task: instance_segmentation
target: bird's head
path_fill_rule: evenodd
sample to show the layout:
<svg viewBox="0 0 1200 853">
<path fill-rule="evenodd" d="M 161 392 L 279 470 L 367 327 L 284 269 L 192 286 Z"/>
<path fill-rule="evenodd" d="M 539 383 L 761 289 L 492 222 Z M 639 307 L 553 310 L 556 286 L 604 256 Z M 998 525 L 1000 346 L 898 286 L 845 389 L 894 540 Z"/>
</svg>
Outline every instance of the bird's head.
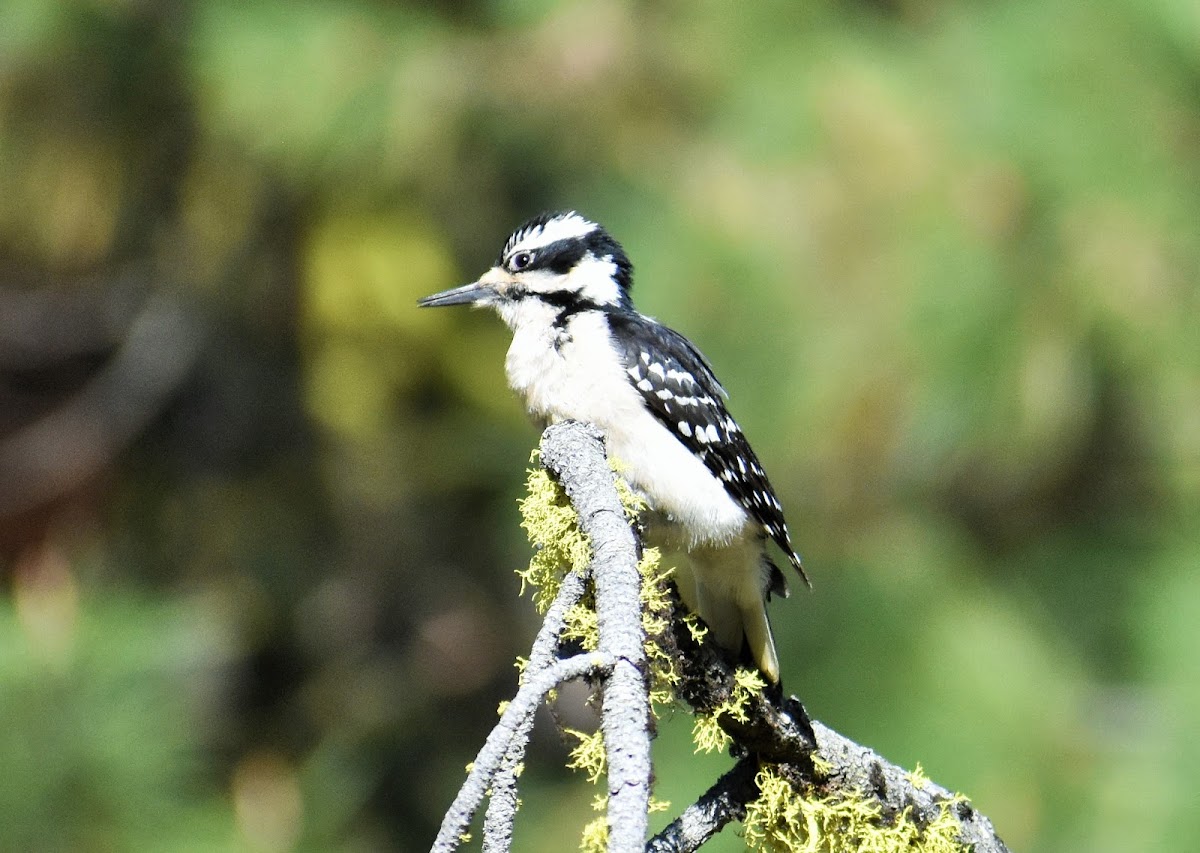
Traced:
<svg viewBox="0 0 1200 853">
<path fill-rule="evenodd" d="M 577 311 L 587 309 L 627 309 L 631 307 L 629 293 L 633 268 L 620 245 L 599 225 L 572 211 L 541 214 L 524 223 L 509 237 L 494 266 L 473 283 L 438 293 L 418 300 L 421 307 L 437 307 L 464 304 L 493 307 L 510 323 L 524 305 L 535 302 L 560 310 Z"/>
</svg>

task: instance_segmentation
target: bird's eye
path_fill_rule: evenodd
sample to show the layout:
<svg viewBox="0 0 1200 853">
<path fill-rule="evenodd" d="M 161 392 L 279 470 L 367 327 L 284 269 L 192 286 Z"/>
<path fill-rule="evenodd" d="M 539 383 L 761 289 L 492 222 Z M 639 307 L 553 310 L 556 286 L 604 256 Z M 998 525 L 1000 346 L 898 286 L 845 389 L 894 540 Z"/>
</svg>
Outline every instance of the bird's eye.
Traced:
<svg viewBox="0 0 1200 853">
<path fill-rule="evenodd" d="M 509 263 L 510 268 L 514 271 L 519 271 L 524 269 L 529 266 L 533 259 L 533 254 L 527 251 L 523 251 L 515 254 L 510 258 Z"/>
</svg>

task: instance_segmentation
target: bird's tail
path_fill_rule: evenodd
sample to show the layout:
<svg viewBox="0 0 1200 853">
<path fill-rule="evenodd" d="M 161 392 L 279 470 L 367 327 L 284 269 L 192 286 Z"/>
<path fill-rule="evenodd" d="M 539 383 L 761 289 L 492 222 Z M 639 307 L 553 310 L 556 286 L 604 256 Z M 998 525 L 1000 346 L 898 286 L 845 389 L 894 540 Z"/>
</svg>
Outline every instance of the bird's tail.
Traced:
<svg viewBox="0 0 1200 853">
<path fill-rule="evenodd" d="M 705 621 L 718 645 L 736 655 L 745 649 L 761 672 L 771 684 L 779 684 L 780 668 L 766 606 L 767 595 L 773 584 L 773 575 L 778 573 L 764 555 L 761 543 L 749 542 L 728 548 L 690 551 L 688 565 L 677 572 L 678 585 L 685 604 Z"/>
</svg>

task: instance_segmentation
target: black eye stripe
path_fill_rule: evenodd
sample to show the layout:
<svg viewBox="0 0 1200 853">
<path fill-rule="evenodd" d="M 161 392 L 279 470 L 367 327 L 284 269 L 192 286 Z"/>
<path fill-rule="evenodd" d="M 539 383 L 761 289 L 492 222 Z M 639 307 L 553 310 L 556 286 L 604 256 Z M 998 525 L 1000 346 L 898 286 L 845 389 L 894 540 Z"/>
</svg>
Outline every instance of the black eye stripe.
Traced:
<svg viewBox="0 0 1200 853">
<path fill-rule="evenodd" d="M 513 271 L 546 270 L 559 274 L 566 274 L 584 257 L 589 247 L 578 239 L 569 238 L 554 242 L 534 250 L 521 250 L 509 256 L 507 266 Z M 515 262 L 524 255 L 530 259 L 522 266 Z"/>
<path fill-rule="evenodd" d="M 536 259 L 535 266 L 547 269 L 558 274 L 564 274 L 570 271 L 584 256 L 587 250 L 585 245 L 577 240 L 564 240 L 550 245 L 543 250 L 540 257 Z"/>
</svg>

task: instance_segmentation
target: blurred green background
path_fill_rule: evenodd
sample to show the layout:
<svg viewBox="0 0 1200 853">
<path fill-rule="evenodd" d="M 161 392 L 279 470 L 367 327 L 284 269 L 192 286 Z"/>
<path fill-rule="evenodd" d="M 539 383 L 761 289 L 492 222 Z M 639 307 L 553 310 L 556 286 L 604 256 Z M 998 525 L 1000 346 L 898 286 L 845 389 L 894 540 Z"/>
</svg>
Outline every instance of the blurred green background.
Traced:
<svg viewBox="0 0 1200 853">
<path fill-rule="evenodd" d="M 712 359 L 781 496 L 816 588 L 774 606 L 786 684 L 827 724 L 973 798 L 1016 851 L 1187 850 L 1200 843 L 1200 332 L 1200 9 L 1193 0 L 860 0 L 843 3 L 482 0 L 0 0 L 0 851 L 425 850 L 537 627 L 512 571 L 528 559 L 515 504 L 536 433 L 502 381 L 507 332 L 486 314 L 416 311 L 416 297 L 470 280 L 489 265 L 511 228 L 539 209 L 573 207 L 606 224 L 634 258 L 638 306 L 691 336 Z M 567 746 L 551 725 L 541 725 L 525 777 L 518 850 L 572 850 L 593 791 L 561 766 Z M 730 763 L 728 757 L 692 757 L 685 715 L 666 720 L 657 747 L 659 792 L 678 812 Z M 741 849 L 732 831 L 711 850 Z M 578 696 L 561 713 L 578 726 Z"/>
</svg>

